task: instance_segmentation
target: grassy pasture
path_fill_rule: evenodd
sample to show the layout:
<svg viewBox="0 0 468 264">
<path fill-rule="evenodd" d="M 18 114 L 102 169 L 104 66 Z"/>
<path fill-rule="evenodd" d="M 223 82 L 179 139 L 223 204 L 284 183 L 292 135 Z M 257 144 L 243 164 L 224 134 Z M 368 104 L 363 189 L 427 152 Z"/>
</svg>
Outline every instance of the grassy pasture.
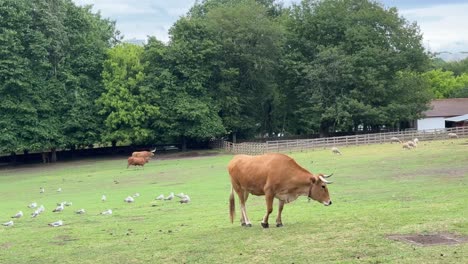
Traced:
<svg viewBox="0 0 468 264">
<path fill-rule="evenodd" d="M 261 229 L 260 222 L 265 210 L 264 197 L 249 196 L 247 211 L 254 227 L 242 228 L 238 222 L 229 223 L 228 202 L 230 187 L 226 166 L 232 155 L 227 155 L 153 160 L 143 168 L 126 168 L 126 159 L 107 159 L 85 160 L 47 165 L 22 166 L 0 169 L 0 223 L 6 222 L 20 209 L 26 214 L 23 218 L 16 220 L 13 227 L 0 227 L 0 263 L 255 263 L 468 263 L 468 244 L 422 247 L 386 239 L 389 234 L 415 234 L 450 233 L 468 236 L 468 145 L 465 139 L 451 141 L 421 142 L 417 150 L 405 151 L 397 144 L 389 144 L 342 148 L 343 156 L 334 155 L 328 150 L 290 153 L 301 165 L 313 172 L 335 173 L 331 179 L 335 182 L 329 188 L 334 205 L 325 207 L 315 202 L 308 203 L 305 196 L 286 206 L 283 212 L 283 228 L 274 227 L 277 202 L 270 218 L 270 229 Z M 189 194 L 192 200 L 190 204 L 179 204 L 176 199 L 172 201 L 154 201 L 155 197 L 162 193 L 166 195 L 172 192 Z M 36 218 L 29 218 L 31 210 L 25 207 L 33 201 L 46 206 L 46 212 Z M 73 205 L 60 213 L 51 213 L 57 202 L 72 201 Z M 132 205 L 124 203 L 122 199 L 137 192 L 141 194 Z M 65 225 L 54 229 L 46 224 L 61 219 Z M 115 212 L 110 216 L 97 215 L 102 211 L 110 208 Z M 84 215 L 73 214 L 80 207 L 88 212 Z M 236 196 L 236 220 L 240 217 L 238 200 Z M 100 202 L 102 193 L 107 196 L 107 202 Z M 45 194 L 39 193 L 39 186 L 45 186 Z M 55 191 L 60 187 L 64 190 L 60 194 Z"/>
</svg>

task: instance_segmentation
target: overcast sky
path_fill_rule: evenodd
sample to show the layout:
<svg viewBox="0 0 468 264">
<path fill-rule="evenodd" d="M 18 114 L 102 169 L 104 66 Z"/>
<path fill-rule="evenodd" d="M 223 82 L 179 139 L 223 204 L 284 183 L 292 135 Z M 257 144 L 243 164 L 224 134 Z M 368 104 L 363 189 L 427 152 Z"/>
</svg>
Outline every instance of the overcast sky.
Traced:
<svg viewBox="0 0 468 264">
<path fill-rule="evenodd" d="M 468 52 L 468 0 L 380 0 L 387 7 L 396 6 L 400 14 L 410 21 L 416 21 L 420 27 L 424 37 L 424 46 L 432 52 L 448 51 L 453 53 L 462 52 Z M 117 27 L 123 34 L 127 40 L 134 39 L 145 39 L 148 35 L 155 36 L 164 42 L 168 42 L 168 30 L 178 18 L 186 13 L 196 0 L 72 0 L 79 5 L 92 4 L 94 11 L 100 11 L 102 16 L 116 21 Z M 299 0 L 284 0 L 285 5 L 301 2 Z"/>
</svg>

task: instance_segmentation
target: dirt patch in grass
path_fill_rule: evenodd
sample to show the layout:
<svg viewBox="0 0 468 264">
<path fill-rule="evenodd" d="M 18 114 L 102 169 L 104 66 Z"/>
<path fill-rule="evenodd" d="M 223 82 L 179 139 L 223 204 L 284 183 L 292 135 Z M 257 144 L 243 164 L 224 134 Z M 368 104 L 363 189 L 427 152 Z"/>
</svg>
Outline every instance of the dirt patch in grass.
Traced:
<svg viewBox="0 0 468 264">
<path fill-rule="evenodd" d="M 9 242 L 1 244 L 0 245 L 0 249 L 7 249 L 11 248 L 13 244 L 11 243 L 7 243 Z"/>
<path fill-rule="evenodd" d="M 447 245 L 452 245 L 464 243 L 468 242 L 468 236 L 459 236 L 447 233 L 440 233 L 438 234 L 422 234 L 400 235 L 392 235 L 386 236 L 390 239 L 404 242 L 421 246 Z"/>
<path fill-rule="evenodd" d="M 442 178 L 447 179 L 456 179 L 464 177 L 467 174 L 468 170 L 468 165 L 466 166 L 454 168 L 434 169 L 422 169 L 411 172 L 401 173 L 395 176 L 395 178 L 401 179 L 402 178 L 407 178 L 417 176 L 433 176 Z"/>
<path fill-rule="evenodd" d="M 71 236 L 65 235 L 59 235 L 61 236 L 56 236 L 54 239 L 54 241 L 50 242 L 51 244 L 60 245 L 64 245 L 70 242 L 80 240 L 76 238 L 72 238 Z"/>
</svg>

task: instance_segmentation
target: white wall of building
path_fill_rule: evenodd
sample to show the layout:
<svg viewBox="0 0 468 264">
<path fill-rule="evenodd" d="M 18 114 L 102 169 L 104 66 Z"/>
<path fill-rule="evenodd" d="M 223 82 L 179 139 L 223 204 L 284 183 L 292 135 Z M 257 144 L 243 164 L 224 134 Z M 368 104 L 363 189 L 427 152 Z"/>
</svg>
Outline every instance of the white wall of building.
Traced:
<svg viewBox="0 0 468 264">
<path fill-rule="evenodd" d="M 417 120 L 417 129 L 420 130 L 440 129 L 446 128 L 445 127 L 445 118 L 441 117 L 435 117 L 431 118 L 426 118 Z"/>
</svg>

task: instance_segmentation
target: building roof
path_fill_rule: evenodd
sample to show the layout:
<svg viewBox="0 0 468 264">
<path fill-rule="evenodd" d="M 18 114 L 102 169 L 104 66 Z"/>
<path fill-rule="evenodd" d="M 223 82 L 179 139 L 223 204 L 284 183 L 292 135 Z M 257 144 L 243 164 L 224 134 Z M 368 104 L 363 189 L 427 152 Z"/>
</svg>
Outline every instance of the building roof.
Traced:
<svg viewBox="0 0 468 264">
<path fill-rule="evenodd" d="M 424 112 L 423 115 L 426 117 L 450 117 L 463 115 L 468 114 L 468 98 L 451 98 L 449 99 L 437 99 L 432 101 L 430 110 Z"/>
<path fill-rule="evenodd" d="M 466 114 L 464 115 L 458 116 L 450 118 L 446 118 L 445 121 L 459 122 L 464 121 L 468 121 L 468 114 Z"/>
</svg>

